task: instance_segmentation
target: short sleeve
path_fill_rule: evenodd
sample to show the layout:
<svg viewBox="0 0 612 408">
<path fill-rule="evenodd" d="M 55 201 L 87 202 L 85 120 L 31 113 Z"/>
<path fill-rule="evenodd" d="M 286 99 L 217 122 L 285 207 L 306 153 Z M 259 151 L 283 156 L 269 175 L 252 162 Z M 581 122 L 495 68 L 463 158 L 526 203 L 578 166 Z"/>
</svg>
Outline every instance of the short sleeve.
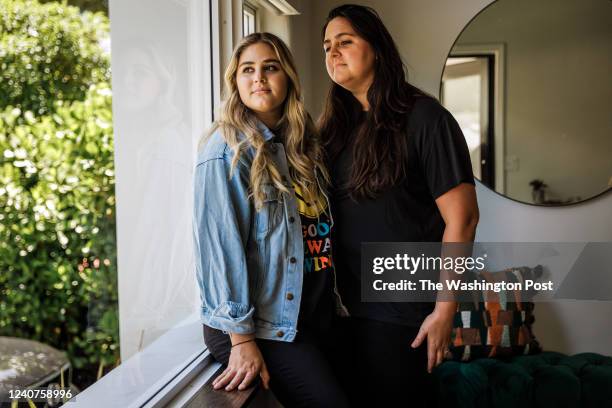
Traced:
<svg viewBox="0 0 612 408">
<path fill-rule="evenodd" d="M 469 152 L 464 136 L 457 122 L 449 112 L 436 102 L 435 110 L 430 109 L 419 118 L 425 122 L 417 134 L 417 150 L 426 182 L 433 197 L 435 199 L 462 183 L 475 184 Z"/>
</svg>

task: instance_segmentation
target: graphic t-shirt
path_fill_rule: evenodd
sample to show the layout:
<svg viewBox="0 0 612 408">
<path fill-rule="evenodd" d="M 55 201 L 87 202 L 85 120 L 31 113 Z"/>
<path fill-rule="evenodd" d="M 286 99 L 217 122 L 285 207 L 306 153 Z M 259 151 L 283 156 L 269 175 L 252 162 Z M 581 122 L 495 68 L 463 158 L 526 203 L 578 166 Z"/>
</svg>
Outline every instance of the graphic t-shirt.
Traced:
<svg viewBox="0 0 612 408">
<path fill-rule="evenodd" d="M 294 183 L 294 189 L 301 221 L 304 247 L 304 277 L 298 326 L 306 327 L 317 330 L 326 330 L 329 326 L 334 313 L 333 277 L 334 269 L 332 254 L 331 231 L 332 226 L 326 198 L 322 197 L 315 203 L 307 203 L 304 198 L 300 187 Z"/>
</svg>

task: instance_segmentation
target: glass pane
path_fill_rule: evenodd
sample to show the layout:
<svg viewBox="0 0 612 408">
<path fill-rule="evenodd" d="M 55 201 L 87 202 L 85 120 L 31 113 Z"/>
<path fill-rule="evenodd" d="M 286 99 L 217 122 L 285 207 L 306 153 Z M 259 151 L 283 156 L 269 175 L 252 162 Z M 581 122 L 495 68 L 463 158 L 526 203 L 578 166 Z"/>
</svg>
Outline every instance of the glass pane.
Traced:
<svg viewBox="0 0 612 408">
<path fill-rule="evenodd" d="M 115 203 L 115 177 L 110 58 L 110 28 L 107 1 L 67 2 L 80 6 L 67 5 L 60 1 L 33 2 L 24 0 L 2 1 L 0 12 L 1 75 L 0 88 L 0 308 L 0 401 L 8 388 L 55 383 L 75 391 L 85 389 L 120 362 L 118 308 Z"/>
<path fill-rule="evenodd" d="M 255 26 L 255 16 L 256 15 L 252 14 L 248 16 L 249 26 L 249 33 L 253 33 L 256 31 Z"/>
<path fill-rule="evenodd" d="M 139 353 L 161 335 L 198 310 L 191 230 L 193 168 L 196 146 L 210 119 L 211 74 L 208 3 L 158 0 L 113 2 L 112 87 L 111 91 L 111 38 L 107 0 L 76 1 L 46 1 L 43 5 L 25 0 L 3 1 L 0 10 L 0 200 L 0 398 L 8 386 L 24 388 L 45 379 L 81 392 L 123 361 Z M 154 383 L 149 370 L 128 386 Z M 176 351 L 176 364 L 184 362 L 192 351 L 182 348 Z M 46 363 L 30 370 L 35 357 L 44 355 Z"/>
<path fill-rule="evenodd" d="M 193 190 L 193 172 L 197 146 L 213 110 L 205 105 L 211 93 L 210 32 L 208 2 L 180 2 L 165 0 L 134 0 L 112 2 L 113 75 L 117 174 L 117 218 L 121 343 L 122 360 L 138 355 L 162 335 L 199 310 L 192 234 Z M 177 361 L 188 351 L 185 347 L 175 350 Z M 149 371 L 138 381 L 145 383 L 151 380 Z"/>
<path fill-rule="evenodd" d="M 251 7 L 244 6 L 243 11 L 243 35 L 246 36 L 256 31 L 255 26 L 255 11 Z"/>
</svg>

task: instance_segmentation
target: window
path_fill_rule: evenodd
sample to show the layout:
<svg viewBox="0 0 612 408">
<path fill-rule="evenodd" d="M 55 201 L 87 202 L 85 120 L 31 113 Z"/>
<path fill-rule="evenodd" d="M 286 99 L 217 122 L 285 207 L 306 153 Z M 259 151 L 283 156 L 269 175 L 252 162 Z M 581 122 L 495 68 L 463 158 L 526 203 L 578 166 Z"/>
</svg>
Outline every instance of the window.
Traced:
<svg viewBox="0 0 612 408">
<path fill-rule="evenodd" d="M 0 404 L 5 390 L 36 385 L 40 387 L 56 384 L 84 390 L 120 362 L 116 242 L 115 175 L 110 58 L 110 29 L 107 3 L 103 1 L 79 2 L 47 1 L 42 4 L 25 0 L 2 1 L 0 12 L 0 31 L 2 78 L 0 82 L 0 280 L 0 348 L 5 352 L 0 370 Z M 32 369 L 36 362 L 44 356 L 44 362 L 39 369 Z"/>
<path fill-rule="evenodd" d="M 0 341 L 13 337 L 41 342 L 68 353 L 73 378 L 63 360 L 54 366 L 54 382 L 74 383 L 80 390 L 76 403 L 110 406 L 140 406 L 166 386 L 196 358 L 205 358 L 199 319 L 199 302 L 192 249 L 191 204 L 192 172 L 198 140 L 212 121 L 214 84 L 218 82 L 218 49 L 211 40 L 218 31 L 218 2 L 157 2 L 153 9 L 148 0 L 93 2 L 111 5 L 113 20 L 112 33 L 107 15 L 89 14 L 58 0 L 34 7 L 26 0 L 8 2 L 13 9 L 0 11 L 0 42 L 13 33 L 1 24 L 31 24 L 21 31 L 29 38 L 20 42 L 32 49 L 6 49 L 7 62 L 12 64 L 9 79 L 1 81 L 0 87 L 13 87 L 3 94 L 0 124 L 0 164 L 3 181 L 0 188 Z M 7 382 L 21 367 L 0 368 L 0 399 Z M 21 101 L 8 99 L 18 87 L 32 93 Z M 61 50 L 75 49 L 53 63 L 55 40 Z M 38 74 L 32 91 L 21 86 Z M 66 59 L 73 58 L 78 69 L 73 76 Z M 70 88 L 63 82 L 78 77 L 81 82 Z M 21 71 L 28 81 L 18 80 Z M 112 49 L 112 91 L 110 71 Z M 58 85 L 44 81 L 64 81 Z M 22 388 L 33 384 L 14 384 Z"/>
<path fill-rule="evenodd" d="M 256 9 L 252 6 L 245 2 L 243 4 L 243 36 L 246 36 L 255 32 L 256 32 Z"/>
</svg>

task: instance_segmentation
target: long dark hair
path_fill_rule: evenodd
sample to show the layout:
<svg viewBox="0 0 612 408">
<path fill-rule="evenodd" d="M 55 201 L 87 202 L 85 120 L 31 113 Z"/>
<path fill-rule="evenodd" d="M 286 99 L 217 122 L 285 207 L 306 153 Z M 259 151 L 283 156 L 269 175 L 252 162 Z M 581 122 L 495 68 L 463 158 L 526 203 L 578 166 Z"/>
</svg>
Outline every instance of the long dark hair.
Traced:
<svg viewBox="0 0 612 408">
<path fill-rule="evenodd" d="M 375 10 L 365 6 L 348 4 L 337 7 L 330 11 L 322 30 L 322 39 L 330 21 L 337 17 L 343 17 L 348 20 L 357 34 L 370 44 L 375 54 L 374 80 L 367 93 L 367 97 L 370 107 L 359 129 L 354 129 L 358 125 L 362 107 L 353 94 L 333 81 L 329 90 L 324 111 L 318 123 L 322 138 L 326 147 L 328 160 L 333 161 L 346 145 L 349 137 L 354 137 L 353 162 L 349 184 L 345 187 L 352 198 L 374 197 L 387 190 L 405 177 L 408 152 L 407 137 L 405 131 L 406 123 L 416 97 L 425 96 L 423 92 L 408 83 L 406 79 L 405 67 L 402 61 L 396 44 Z"/>
</svg>

